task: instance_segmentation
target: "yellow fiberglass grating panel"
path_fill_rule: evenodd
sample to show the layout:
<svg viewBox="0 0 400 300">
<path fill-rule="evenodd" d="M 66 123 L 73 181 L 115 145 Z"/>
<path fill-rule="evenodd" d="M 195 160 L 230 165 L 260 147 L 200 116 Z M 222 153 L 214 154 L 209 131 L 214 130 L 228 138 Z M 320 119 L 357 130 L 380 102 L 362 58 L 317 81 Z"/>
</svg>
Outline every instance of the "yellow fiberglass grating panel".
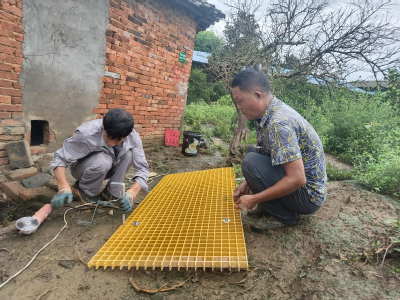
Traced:
<svg viewBox="0 0 400 300">
<path fill-rule="evenodd" d="M 156 186 L 118 229 L 90 261 L 87 267 L 120 268 L 159 268 L 187 268 L 236 269 L 248 269 L 248 262 L 240 211 L 234 209 L 234 204 L 232 196 L 235 185 L 235 179 L 233 168 L 221 168 L 217 169 L 167 175 Z"/>
</svg>

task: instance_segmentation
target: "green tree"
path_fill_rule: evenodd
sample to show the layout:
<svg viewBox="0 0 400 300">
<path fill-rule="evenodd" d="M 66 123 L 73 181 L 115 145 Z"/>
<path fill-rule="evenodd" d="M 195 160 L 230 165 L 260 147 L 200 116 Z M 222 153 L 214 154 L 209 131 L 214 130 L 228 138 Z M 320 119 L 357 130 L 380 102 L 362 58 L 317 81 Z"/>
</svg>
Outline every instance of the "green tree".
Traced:
<svg viewBox="0 0 400 300">
<path fill-rule="evenodd" d="M 207 70 L 203 67 L 199 67 L 193 66 L 191 72 L 188 89 L 188 93 L 187 104 L 194 103 L 203 101 L 209 104 L 211 101 L 215 101 L 222 96 L 226 94 L 226 92 L 222 85 L 212 78 Z M 200 31 L 196 36 L 195 46 L 195 50 L 210 53 L 217 51 L 223 46 L 223 42 L 221 38 L 215 35 L 215 33 L 208 31 Z"/>
<path fill-rule="evenodd" d="M 211 53 L 221 48 L 223 44 L 223 40 L 214 33 L 210 31 L 202 31 L 198 33 L 197 33 L 196 37 L 194 50 L 201 51 L 209 53 Z"/>
<path fill-rule="evenodd" d="M 260 32 L 260 26 L 254 12 L 259 7 L 251 8 L 248 2 L 244 1 L 243 3 L 238 3 L 239 9 L 232 14 L 228 20 L 224 30 L 224 36 L 225 44 L 219 51 L 215 51 L 209 59 L 208 71 L 223 84 L 226 90 L 230 91 L 230 84 L 234 76 L 241 70 L 246 67 L 259 66 L 261 62 L 261 57 L 259 52 L 261 47 L 259 36 Z M 249 137 L 249 130 L 247 127 L 247 118 L 237 109 L 238 121 L 238 127 L 234 132 L 233 138 L 229 150 L 230 155 L 234 156 L 238 154 L 238 144 Z"/>
<path fill-rule="evenodd" d="M 226 95 L 226 92 L 221 83 L 215 82 L 208 76 L 203 68 L 193 66 L 191 72 L 188 88 L 187 104 L 202 102 L 203 101 L 207 103 L 218 100 L 222 96 Z"/>
<path fill-rule="evenodd" d="M 400 109 L 400 72 L 396 69 L 390 69 L 387 76 L 385 76 L 385 80 L 389 80 L 389 84 L 388 89 L 385 94 L 385 99 L 389 100 L 392 105 L 397 108 Z"/>
<path fill-rule="evenodd" d="M 261 0 L 225 0 L 225 4 L 231 8 L 224 34 L 226 43 L 222 49 L 214 54 L 209 59 L 209 64 L 215 77 L 219 76 L 227 88 L 235 74 L 244 67 L 249 67 L 262 65 L 262 69 L 273 81 L 275 77 L 293 78 L 308 77 L 324 81 L 327 85 L 343 81 L 347 75 L 357 71 L 371 71 L 376 79 L 379 74 L 387 75 L 389 69 L 400 64 L 400 58 L 398 54 L 400 47 L 397 42 L 400 38 L 400 28 L 391 18 L 392 14 L 390 10 L 393 4 L 390 0 L 381 0 L 376 2 L 360 0 L 353 2 L 333 12 L 328 12 L 329 0 L 272 0 L 265 11 L 260 11 L 265 2 Z M 238 127 L 235 131 L 229 154 L 234 154 L 237 145 L 246 135 L 246 120 L 238 113 Z M 291 72 L 281 72 L 281 69 L 290 66 Z"/>
</svg>

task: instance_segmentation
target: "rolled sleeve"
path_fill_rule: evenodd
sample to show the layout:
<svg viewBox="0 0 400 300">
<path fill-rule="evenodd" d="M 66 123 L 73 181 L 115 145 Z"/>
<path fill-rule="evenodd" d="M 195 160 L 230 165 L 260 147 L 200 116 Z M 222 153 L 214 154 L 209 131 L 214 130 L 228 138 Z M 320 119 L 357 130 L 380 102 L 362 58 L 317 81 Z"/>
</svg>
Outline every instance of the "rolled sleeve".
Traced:
<svg viewBox="0 0 400 300">
<path fill-rule="evenodd" d="M 92 146 L 90 140 L 81 132 L 77 131 L 74 136 L 65 140 L 62 148 L 61 148 L 55 152 L 54 157 L 50 164 L 50 169 L 53 170 L 58 167 L 67 167 L 75 162 L 80 159 L 86 156 L 92 152 Z"/>
<path fill-rule="evenodd" d="M 298 141 L 297 135 L 295 129 L 291 124 L 284 122 L 277 123 L 271 124 L 269 134 L 269 144 L 271 147 L 271 157 L 272 165 L 279 165 L 300 159 L 302 158 L 301 152 Z"/>
<path fill-rule="evenodd" d="M 144 152 L 140 138 L 136 133 L 134 137 L 135 146 L 131 149 L 132 153 L 132 157 L 133 159 L 132 163 L 134 170 L 135 174 L 133 180 L 139 183 L 142 188 L 145 192 L 149 192 L 147 183 L 149 174 L 149 168 Z"/>
</svg>

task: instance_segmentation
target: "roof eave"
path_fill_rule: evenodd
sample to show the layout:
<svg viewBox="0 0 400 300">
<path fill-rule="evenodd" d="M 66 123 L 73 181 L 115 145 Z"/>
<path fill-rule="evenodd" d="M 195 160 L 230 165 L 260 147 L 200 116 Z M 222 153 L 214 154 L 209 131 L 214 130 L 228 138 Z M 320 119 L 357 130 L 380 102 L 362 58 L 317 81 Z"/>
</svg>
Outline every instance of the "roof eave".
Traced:
<svg viewBox="0 0 400 300">
<path fill-rule="evenodd" d="M 187 9 L 195 15 L 194 20 L 198 26 L 197 31 L 202 31 L 206 29 L 215 23 L 225 18 L 227 16 L 223 12 L 219 10 L 213 5 L 208 3 L 204 0 L 173 0 Z"/>
</svg>

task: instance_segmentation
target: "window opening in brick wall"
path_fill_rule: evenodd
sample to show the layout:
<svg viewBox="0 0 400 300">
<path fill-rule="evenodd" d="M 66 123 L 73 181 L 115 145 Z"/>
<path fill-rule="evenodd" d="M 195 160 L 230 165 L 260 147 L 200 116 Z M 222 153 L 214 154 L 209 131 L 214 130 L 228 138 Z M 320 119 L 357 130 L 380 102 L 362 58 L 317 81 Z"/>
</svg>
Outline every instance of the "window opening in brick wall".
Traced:
<svg viewBox="0 0 400 300">
<path fill-rule="evenodd" d="M 31 123 L 31 141 L 30 146 L 35 146 L 45 144 L 43 145 L 48 145 L 50 137 L 50 134 L 49 125 L 48 121 L 38 120 L 32 120 Z"/>
</svg>

